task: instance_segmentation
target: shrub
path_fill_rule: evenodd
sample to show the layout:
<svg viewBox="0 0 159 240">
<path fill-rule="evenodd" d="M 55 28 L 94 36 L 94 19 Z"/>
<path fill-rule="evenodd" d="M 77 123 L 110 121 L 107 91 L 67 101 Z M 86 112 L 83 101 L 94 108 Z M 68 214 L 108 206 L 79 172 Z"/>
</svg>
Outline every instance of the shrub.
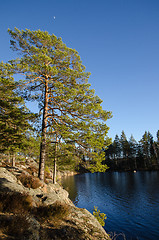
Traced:
<svg viewBox="0 0 159 240">
<path fill-rule="evenodd" d="M 26 170 L 29 174 L 34 176 L 37 175 L 38 171 L 38 170 L 39 169 L 34 166 L 29 166 Z"/>
<path fill-rule="evenodd" d="M 33 177 L 32 175 L 27 175 L 23 173 L 19 176 L 18 177 L 18 178 L 25 187 L 30 188 L 36 189 L 37 188 L 43 185 L 37 177 Z"/>
<path fill-rule="evenodd" d="M 105 224 L 105 221 L 104 221 L 107 217 L 106 218 L 106 214 L 100 212 L 100 210 L 98 209 L 99 208 L 94 206 L 93 216 L 96 218 L 101 225 L 102 226 L 106 225 Z"/>
</svg>

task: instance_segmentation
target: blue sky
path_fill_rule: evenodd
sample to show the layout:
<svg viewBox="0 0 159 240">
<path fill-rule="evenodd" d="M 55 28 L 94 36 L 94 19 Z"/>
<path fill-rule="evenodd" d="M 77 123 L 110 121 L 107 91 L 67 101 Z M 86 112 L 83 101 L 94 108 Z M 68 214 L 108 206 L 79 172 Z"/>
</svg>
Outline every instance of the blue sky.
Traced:
<svg viewBox="0 0 159 240">
<path fill-rule="evenodd" d="M 14 27 L 21 29 L 27 28 L 33 30 L 41 29 L 62 38 L 63 42 L 68 46 L 77 50 L 87 71 L 91 72 L 91 76 L 89 80 L 96 93 L 103 101 L 102 105 L 105 110 L 113 111 L 113 119 L 107 121 L 107 125 L 110 127 L 109 136 L 114 139 L 115 134 L 120 135 L 122 130 L 124 130 L 128 139 L 132 133 L 136 140 L 140 140 L 145 131 L 150 131 L 156 140 L 156 133 L 159 128 L 159 61 L 159 0 L 56 0 L 30 0 L 26 1 L 18 0 L 1 0 L 0 3 L 0 60 L 7 61 L 16 56 L 9 47 L 9 42 L 10 38 L 7 32 L 7 28 L 14 29 Z"/>
</svg>

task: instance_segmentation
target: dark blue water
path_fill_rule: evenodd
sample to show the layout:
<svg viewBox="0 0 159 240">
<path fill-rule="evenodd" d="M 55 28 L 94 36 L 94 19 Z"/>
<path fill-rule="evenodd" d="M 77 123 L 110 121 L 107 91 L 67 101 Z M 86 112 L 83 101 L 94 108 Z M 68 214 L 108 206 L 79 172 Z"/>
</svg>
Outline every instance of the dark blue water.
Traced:
<svg viewBox="0 0 159 240">
<path fill-rule="evenodd" d="M 76 206 L 88 209 L 92 214 L 94 206 L 97 206 L 101 212 L 106 214 L 107 218 L 105 222 L 105 228 L 108 233 L 112 232 L 117 234 L 124 233 L 127 240 L 159 240 L 159 172 L 156 171 L 152 172 L 138 172 L 134 173 L 128 172 L 124 173 L 113 172 L 85 174 L 67 177 L 64 179 L 62 183 L 65 189 L 69 192 L 69 196 Z M 124 239 L 120 237 L 116 239 Z"/>
</svg>

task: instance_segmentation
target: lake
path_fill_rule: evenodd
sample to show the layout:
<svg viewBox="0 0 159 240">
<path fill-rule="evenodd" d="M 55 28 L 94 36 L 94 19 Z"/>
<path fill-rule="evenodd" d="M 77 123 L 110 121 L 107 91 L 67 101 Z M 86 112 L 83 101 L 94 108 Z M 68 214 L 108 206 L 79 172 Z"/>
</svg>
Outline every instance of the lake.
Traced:
<svg viewBox="0 0 159 240">
<path fill-rule="evenodd" d="M 155 171 L 146 172 L 122 172 L 90 173 L 66 177 L 62 180 L 63 187 L 69 192 L 69 196 L 76 206 L 81 208 L 85 208 L 92 213 L 95 205 L 97 206 L 101 212 L 106 214 L 107 218 L 105 221 L 105 229 L 108 233 L 112 232 L 117 234 L 124 233 L 126 237 L 126 240 L 159 240 L 159 172 Z M 123 237 L 119 237 L 116 239 L 124 239 Z"/>
</svg>

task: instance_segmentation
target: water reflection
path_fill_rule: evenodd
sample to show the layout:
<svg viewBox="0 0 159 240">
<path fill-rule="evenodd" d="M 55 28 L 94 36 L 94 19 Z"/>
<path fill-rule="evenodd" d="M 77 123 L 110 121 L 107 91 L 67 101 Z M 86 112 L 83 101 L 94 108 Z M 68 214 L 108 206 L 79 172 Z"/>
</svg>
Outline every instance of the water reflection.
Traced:
<svg viewBox="0 0 159 240">
<path fill-rule="evenodd" d="M 77 198 L 78 194 L 78 193 L 75 180 L 74 176 L 68 176 L 70 177 L 65 176 L 64 178 L 63 176 L 62 183 L 63 187 L 67 190 L 69 194 L 69 198 L 75 203 L 73 204 L 77 204 L 78 202 Z"/>
<path fill-rule="evenodd" d="M 99 173 L 78 175 L 65 178 L 63 182 L 63 185 L 69 192 L 71 200 L 79 207 L 85 208 L 92 212 L 94 206 L 98 206 L 101 211 L 107 214 L 107 218 L 105 227 L 108 232 L 125 232 L 127 239 L 136 240 L 134 239 L 145 240 L 155 240 L 159 239 L 159 172 L 135 172 L 137 173 L 129 172 L 124 173 L 114 172 L 107 172 L 105 173 Z"/>
</svg>

